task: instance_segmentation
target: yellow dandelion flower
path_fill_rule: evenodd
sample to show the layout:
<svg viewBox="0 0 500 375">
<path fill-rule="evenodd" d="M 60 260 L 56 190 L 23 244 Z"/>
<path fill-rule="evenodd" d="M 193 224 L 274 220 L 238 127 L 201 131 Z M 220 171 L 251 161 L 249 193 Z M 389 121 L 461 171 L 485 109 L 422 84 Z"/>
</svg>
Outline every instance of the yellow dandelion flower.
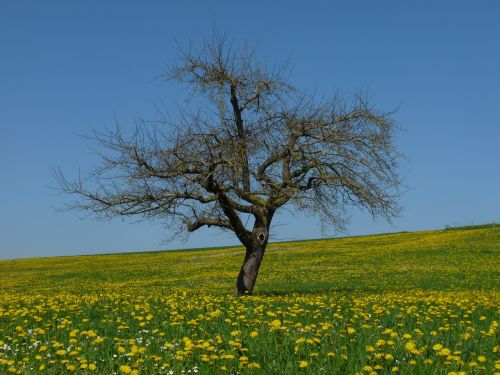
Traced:
<svg viewBox="0 0 500 375">
<path fill-rule="evenodd" d="M 280 320 L 276 319 L 277 320 L 273 320 L 270 324 L 271 330 L 279 329 L 281 327 L 282 323 Z"/>
<path fill-rule="evenodd" d="M 442 356 L 447 356 L 451 354 L 451 351 L 450 350 L 446 348 L 443 348 L 437 353 Z"/>
<path fill-rule="evenodd" d="M 405 348 L 410 351 L 412 351 L 416 349 L 415 343 L 413 341 L 409 341 L 405 344 Z"/>
<path fill-rule="evenodd" d="M 303 360 L 299 361 L 298 364 L 299 368 L 304 368 L 308 366 L 308 362 Z"/>
<path fill-rule="evenodd" d="M 120 372 L 126 374 L 130 374 L 132 371 L 131 367 L 127 365 L 121 365 L 119 368 Z"/>
<path fill-rule="evenodd" d="M 433 347 L 433 350 L 438 351 L 442 349 L 443 347 L 443 345 L 438 343 L 439 344 L 435 344 Z"/>
</svg>

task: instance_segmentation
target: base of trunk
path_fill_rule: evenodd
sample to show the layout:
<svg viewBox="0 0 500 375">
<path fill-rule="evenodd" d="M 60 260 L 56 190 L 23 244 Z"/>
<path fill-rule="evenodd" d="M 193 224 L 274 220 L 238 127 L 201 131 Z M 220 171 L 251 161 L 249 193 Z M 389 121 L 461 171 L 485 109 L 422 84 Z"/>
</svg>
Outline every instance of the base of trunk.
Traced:
<svg viewBox="0 0 500 375">
<path fill-rule="evenodd" d="M 239 296 L 247 295 L 251 295 L 257 278 L 259 269 L 264 255 L 266 244 L 253 244 L 247 247 L 246 254 L 244 261 L 237 279 L 237 286 L 236 295 Z"/>
</svg>

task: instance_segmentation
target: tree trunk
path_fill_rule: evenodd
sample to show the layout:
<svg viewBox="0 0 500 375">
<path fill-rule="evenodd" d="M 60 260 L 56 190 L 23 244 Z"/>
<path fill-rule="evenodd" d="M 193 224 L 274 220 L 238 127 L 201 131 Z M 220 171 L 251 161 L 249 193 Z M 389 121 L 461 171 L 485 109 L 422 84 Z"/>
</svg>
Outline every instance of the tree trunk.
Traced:
<svg viewBox="0 0 500 375">
<path fill-rule="evenodd" d="M 251 244 L 246 250 L 246 255 L 244 261 L 237 279 L 237 296 L 247 295 L 251 295 L 257 278 L 258 273 L 264 254 L 266 245 L 256 244 Z"/>
<path fill-rule="evenodd" d="M 251 295 L 257 278 L 259 269 L 266 249 L 268 238 L 268 229 L 266 228 L 258 227 L 253 229 L 251 241 L 246 247 L 246 253 L 245 258 L 237 279 L 237 290 L 236 292 L 237 296 Z"/>
</svg>

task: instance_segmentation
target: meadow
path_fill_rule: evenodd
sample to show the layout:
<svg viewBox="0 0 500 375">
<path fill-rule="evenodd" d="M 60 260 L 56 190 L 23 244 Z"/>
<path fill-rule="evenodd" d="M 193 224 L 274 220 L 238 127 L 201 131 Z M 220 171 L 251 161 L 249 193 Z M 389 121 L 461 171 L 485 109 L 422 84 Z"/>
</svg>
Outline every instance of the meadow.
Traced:
<svg viewBox="0 0 500 375">
<path fill-rule="evenodd" d="M 232 295 L 244 252 L 242 247 L 202 250 L 27 259 L 0 261 L 0 373 L 35 374 L 77 373 L 82 374 L 307 374 L 500 374 L 498 319 L 500 295 L 500 231 L 497 226 L 465 229 L 406 233 L 270 244 L 268 247 L 253 296 L 236 298 Z"/>
</svg>

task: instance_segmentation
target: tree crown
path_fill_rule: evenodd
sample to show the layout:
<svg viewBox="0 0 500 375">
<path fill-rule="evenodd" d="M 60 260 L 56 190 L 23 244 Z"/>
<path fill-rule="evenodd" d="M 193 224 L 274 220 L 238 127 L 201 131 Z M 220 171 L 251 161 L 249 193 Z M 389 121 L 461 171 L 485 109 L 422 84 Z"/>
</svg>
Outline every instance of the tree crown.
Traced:
<svg viewBox="0 0 500 375">
<path fill-rule="evenodd" d="M 223 230 L 233 231 L 243 244 L 252 242 L 252 231 L 244 226 L 245 215 L 253 219 L 255 228 L 268 228 L 275 212 L 286 204 L 293 204 L 296 208 L 319 216 L 325 224 L 341 229 L 347 220 L 346 209 L 350 206 L 365 208 L 373 215 L 389 219 L 398 213 L 397 197 L 399 182 L 397 166 L 400 155 L 393 143 L 394 124 L 389 115 L 375 111 L 364 97 L 356 96 L 348 103 L 338 95 L 318 101 L 312 96 L 300 92 L 285 77 L 285 69 L 269 69 L 256 58 L 255 51 L 233 48 L 224 38 L 215 37 L 213 41 L 204 43 L 202 49 L 182 48 L 180 62 L 167 68 L 162 78 L 185 84 L 206 100 L 207 105 L 196 111 L 184 108 L 174 120 L 164 117 L 154 122 L 138 121 L 132 134 L 126 135 L 118 128 L 112 131 L 94 133 L 92 138 L 106 152 L 101 155 L 101 163 L 87 178 L 69 182 L 60 171 L 55 174 L 63 191 L 79 196 L 70 206 L 106 216 L 138 216 L 148 219 L 160 218 L 182 231 L 192 232 L 204 226 L 213 226 Z"/>
</svg>

